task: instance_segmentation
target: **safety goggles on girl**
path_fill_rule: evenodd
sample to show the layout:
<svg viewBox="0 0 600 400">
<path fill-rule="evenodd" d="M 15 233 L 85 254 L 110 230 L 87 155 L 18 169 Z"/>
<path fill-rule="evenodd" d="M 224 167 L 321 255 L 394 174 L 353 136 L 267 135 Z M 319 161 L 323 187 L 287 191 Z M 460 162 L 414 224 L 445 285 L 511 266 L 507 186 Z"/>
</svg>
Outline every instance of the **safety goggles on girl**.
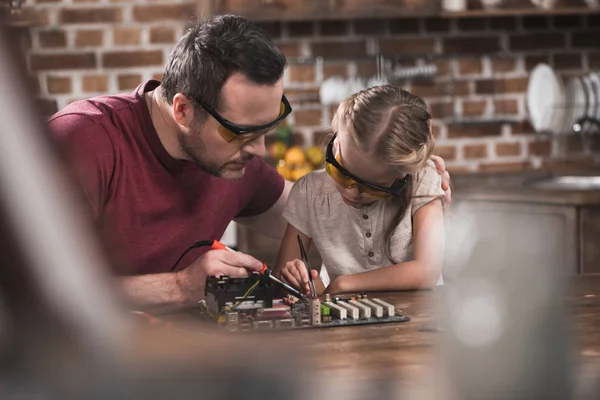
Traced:
<svg viewBox="0 0 600 400">
<path fill-rule="evenodd" d="M 377 200 L 389 199 L 400 194 L 410 180 L 412 175 L 407 174 L 402 178 L 396 180 L 390 187 L 384 187 L 367 182 L 357 177 L 345 169 L 341 164 L 341 155 L 335 157 L 333 153 L 333 144 L 338 132 L 336 132 L 331 139 L 327 146 L 326 155 L 326 164 L 325 169 L 329 176 L 345 188 L 349 188 L 356 187 L 361 195 L 366 198 L 371 198 Z"/>
</svg>

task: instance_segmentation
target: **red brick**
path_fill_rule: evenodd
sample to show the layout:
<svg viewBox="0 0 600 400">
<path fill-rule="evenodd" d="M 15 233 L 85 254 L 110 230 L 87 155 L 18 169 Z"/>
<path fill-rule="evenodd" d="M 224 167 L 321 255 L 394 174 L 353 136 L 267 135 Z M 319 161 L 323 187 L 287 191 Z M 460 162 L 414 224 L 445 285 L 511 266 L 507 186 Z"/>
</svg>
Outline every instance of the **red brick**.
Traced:
<svg viewBox="0 0 600 400">
<path fill-rule="evenodd" d="M 277 38 L 281 36 L 281 23 L 279 22 L 256 22 L 257 26 L 263 30 L 267 35 L 273 39 Z"/>
<path fill-rule="evenodd" d="M 42 26 L 47 26 L 49 23 L 49 14 L 48 12 L 49 8 L 45 8 L 41 9 L 36 7 L 29 6 L 27 7 L 22 7 L 19 13 L 11 17 L 11 21 L 16 23 L 20 22 L 24 22 L 32 25 L 37 27 Z"/>
<path fill-rule="evenodd" d="M 553 16 L 553 22 L 554 28 L 558 29 L 571 28 L 577 28 L 583 25 L 582 17 L 577 15 L 563 15 L 559 16 Z"/>
<path fill-rule="evenodd" d="M 369 35 L 382 34 L 386 33 L 388 29 L 387 24 L 385 20 L 377 19 L 360 19 L 353 22 L 355 34 L 362 35 Z"/>
<path fill-rule="evenodd" d="M 555 70 L 580 70 L 583 68 L 582 61 L 582 53 L 562 53 L 560 54 L 554 54 L 554 60 L 553 65 Z"/>
<path fill-rule="evenodd" d="M 431 38 L 408 38 L 404 39 L 390 38 L 383 38 L 379 40 L 379 52 L 382 54 L 392 54 L 413 55 L 430 54 L 434 52 L 435 48 L 435 41 Z"/>
<path fill-rule="evenodd" d="M 490 18 L 490 29 L 497 31 L 503 31 L 508 32 L 516 30 L 516 23 L 517 19 L 514 17 L 498 17 L 496 18 Z"/>
<path fill-rule="evenodd" d="M 457 19 L 457 26 L 460 31 L 482 31 L 486 29 L 487 25 L 487 18 L 467 18 L 463 19 Z"/>
<path fill-rule="evenodd" d="M 335 64 L 333 63 L 323 64 L 323 78 L 326 79 L 330 77 L 337 76 L 346 77 L 347 75 L 347 65 L 344 63 L 339 63 Z"/>
<path fill-rule="evenodd" d="M 315 82 L 316 76 L 316 69 L 314 64 L 310 65 L 289 65 L 289 78 L 290 82 L 297 82 L 308 83 Z"/>
<path fill-rule="evenodd" d="M 571 41 L 573 47 L 578 48 L 587 48 L 598 49 L 598 39 L 600 36 L 600 30 L 593 30 L 595 31 L 589 30 L 591 31 L 573 33 Z"/>
<path fill-rule="evenodd" d="M 331 58 L 340 57 L 363 57 L 367 55 L 366 42 L 364 41 L 353 41 L 335 42 L 330 41 L 326 42 L 316 42 L 311 44 L 313 58 L 318 56 Z"/>
<path fill-rule="evenodd" d="M 452 72 L 452 68 L 451 63 L 449 60 L 443 59 L 438 59 L 434 61 L 434 63 L 437 68 L 437 76 L 441 76 L 450 75 Z"/>
<path fill-rule="evenodd" d="M 546 30 L 549 26 L 550 18 L 545 16 L 524 16 L 522 19 L 522 25 L 524 29 L 531 30 Z"/>
<path fill-rule="evenodd" d="M 44 116 L 50 116 L 57 112 L 58 108 L 56 100 L 52 99 L 46 99 L 38 98 L 34 100 L 37 109 L 40 114 Z"/>
<path fill-rule="evenodd" d="M 566 143 L 567 147 L 567 152 L 570 153 L 579 153 L 583 151 L 583 138 L 580 136 L 569 136 L 567 139 Z"/>
<path fill-rule="evenodd" d="M 407 19 L 404 18 L 400 19 L 393 19 L 389 21 L 389 29 L 392 34 L 416 34 L 420 32 L 420 23 L 419 19 Z"/>
<path fill-rule="evenodd" d="M 451 95 L 469 95 L 469 82 L 465 81 L 447 82 L 417 81 L 411 83 L 411 92 L 416 95 L 422 97 L 433 97 Z"/>
<path fill-rule="evenodd" d="M 128 90 L 135 89 L 142 81 L 142 76 L 139 74 L 127 74 L 123 75 L 118 75 L 118 86 L 119 90 Z"/>
<path fill-rule="evenodd" d="M 132 13 L 133 19 L 134 21 L 145 22 L 172 20 L 180 20 L 182 21 L 187 19 L 194 15 L 196 11 L 196 4 L 190 3 L 184 4 L 149 5 L 134 6 Z"/>
<path fill-rule="evenodd" d="M 513 51 L 540 50 L 559 49 L 566 47 L 566 36 L 561 33 L 528 33 L 526 34 L 514 34 L 509 37 L 509 48 Z"/>
<path fill-rule="evenodd" d="M 35 76 L 27 76 L 26 78 L 27 82 L 27 86 L 29 90 L 29 93 L 34 96 L 38 96 L 41 92 L 40 85 L 39 77 Z"/>
<path fill-rule="evenodd" d="M 482 72 L 482 62 L 480 58 L 463 58 L 458 60 L 458 67 L 460 75 L 480 75 Z"/>
<path fill-rule="evenodd" d="M 163 53 L 159 50 L 153 50 L 151 51 L 132 51 L 112 52 L 104 53 L 102 56 L 102 66 L 105 68 L 144 67 L 142 66 L 159 65 L 163 65 Z"/>
<path fill-rule="evenodd" d="M 448 124 L 448 138 L 473 137 L 477 137 L 500 136 L 502 132 L 502 126 L 499 124 L 483 124 L 479 125 L 473 124 Z"/>
<path fill-rule="evenodd" d="M 288 22 L 288 35 L 291 37 L 310 37 L 314 36 L 314 23 L 305 21 L 298 22 Z"/>
<path fill-rule="evenodd" d="M 314 104 L 319 102 L 319 88 L 315 87 L 316 88 L 288 88 L 285 90 L 285 94 L 288 99 L 293 106 L 297 104 Z"/>
<path fill-rule="evenodd" d="M 59 10 L 59 19 L 60 23 L 66 24 L 89 23 L 110 23 L 119 22 L 122 20 L 121 9 L 115 7 L 113 8 L 99 7 L 97 8 L 63 8 Z"/>
<path fill-rule="evenodd" d="M 500 42 L 498 36 L 473 36 L 471 37 L 448 37 L 443 39 L 443 45 L 444 53 L 449 54 L 455 53 L 460 54 L 483 53 L 487 54 L 500 51 Z"/>
<path fill-rule="evenodd" d="M 433 119 L 440 119 L 452 117 L 454 116 L 454 106 L 452 102 L 435 102 L 429 104 L 430 110 L 431 115 Z"/>
<path fill-rule="evenodd" d="M 448 32 L 450 29 L 450 20 L 445 18 L 427 18 L 424 20 L 425 24 L 425 30 L 428 32 Z"/>
<path fill-rule="evenodd" d="M 140 44 L 141 38 L 140 28 L 116 28 L 113 32 L 113 45 L 135 45 Z"/>
<path fill-rule="evenodd" d="M 347 21 L 337 20 L 332 20 L 328 21 L 322 21 L 320 24 L 320 36 L 344 36 L 348 35 L 349 29 L 349 25 Z M 312 31 L 306 33 L 312 35 Z"/>
<path fill-rule="evenodd" d="M 472 117 L 478 116 L 476 117 L 482 116 L 485 112 L 487 104 L 486 100 L 464 100 L 462 104 L 463 112 L 463 116 Z"/>
<path fill-rule="evenodd" d="M 441 157 L 446 161 L 452 161 L 456 159 L 456 155 L 457 151 L 456 147 L 452 145 L 448 145 L 444 146 L 436 146 L 434 153 L 439 156 Z"/>
<path fill-rule="evenodd" d="M 82 77 L 82 88 L 84 92 L 108 92 L 108 81 L 107 76 L 103 75 L 90 75 Z"/>
<path fill-rule="evenodd" d="M 295 122 L 295 126 L 318 126 L 322 124 L 322 119 L 321 121 L 322 114 L 320 109 L 306 109 L 304 110 L 295 110 L 294 112 Z"/>
<path fill-rule="evenodd" d="M 61 2 L 63 0 L 37 0 L 36 3 L 38 4 L 55 3 Z"/>
<path fill-rule="evenodd" d="M 301 53 L 300 44 L 296 42 L 287 43 L 283 43 L 279 42 L 278 44 L 277 42 L 277 47 L 283 52 L 286 57 L 291 58 L 296 58 L 301 56 Z"/>
<path fill-rule="evenodd" d="M 46 80 L 48 92 L 50 94 L 67 94 L 72 92 L 72 81 L 70 77 L 63 77 L 47 76 Z"/>
<path fill-rule="evenodd" d="M 521 147 L 520 143 L 516 142 L 507 142 L 503 143 L 495 143 L 495 152 L 497 156 L 502 157 L 515 156 L 519 156 L 521 152 Z"/>
<path fill-rule="evenodd" d="M 511 124 L 511 127 L 512 135 L 531 135 L 535 133 L 535 131 L 533 127 L 529 121 L 526 120 L 519 123 L 513 124 Z"/>
<path fill-rule="evenodd" d="M 66 47 L 66 36 L 64 31 L 53 30 L 51 31 L 43 31 L 39 32 L 39 40 L 41 48 L 57 48 Z"/>
<path fill-rule="evenodd" d="M 519 114 L 519 108 L 518 101 L 514 99 L 500 99 L 494 101 L 495 113 L 504 115 L 509 114 Z"/>
<path fill-rule="evenodd" d="M 103 30 L 80 30 L 76 32 L 75 41 L 75 47 L 99 47 L 103 45 Z"/>
<path fill-rule="evenodd" d="M 538 141 L 533 141 L 528 144 L 528 151 L 530 155 L 543 156 L 549 156 L 551 152 L 551 142 L 547 140 L 542 140 Z"/>
<path fill-rule="evenodd" d="M 476 93 L 481 94 L 511 93 L 522 93 L 526 92 L 528 83 L 528 78 L 506 78 L 508 79 L 491 80 L 493 79 L 480 80 L 475 82 L 476 86 Z"/>
<path fill-rule="evenodd" d="M 475 159 L 486 158 L 488 154 L 487 149 L 487 144 L 474 144 L 472 145 L 465 145 L 463 148 L 463 157 L 466 159 Z"/>
<path fill-rule="evenodd" d="M 547 64 L 551 64 L 550 57 L 551 56 L 545 55 L 533 55 L 531 56 L 525 56 L 525 66 L 527 71 L 529 72 L 533 70 L 538 64 L 542 63 Z"/>
<path fill-rule="evenodd" d="M 356 66 L 356 70 L 358 75 L 364 77 L 370 77 L 376 75 L 377 71 L 377 65 L 375 61 L 373 60 L 357 60 L 355 64 Z"/>
<path fill-rule="evenodd" d="M 175 38 L 175 30 L 171 27 L 163 26 L 159 26 L 150 28 L 150 43 L 174 43 L 176 39 Z"/>
<path fill-rule="evenodd" d="M 80 69 L 92 69 L 97 67 L 95 53 L 61 54 L 32 54 L 30 60 L 31 69 L 35 71 L 38 70 L 57 70 Z"/>
<path fill-rule="evenodd" d="M 495 57 L 491 59 L 492 69 L 493 73 L 501 73 L 512 72 L 516 70 L 517 64 L 517 59 L 513 57 Z"/>
<path fill-rule="evenodd" d="M 522 162 L 500 163 L 484 163 L 479 165 L 479 170 L 483 172 L 509 172 L 524 171 L 532 169 L 530 161 L 524 161 Z"/>
</svg>

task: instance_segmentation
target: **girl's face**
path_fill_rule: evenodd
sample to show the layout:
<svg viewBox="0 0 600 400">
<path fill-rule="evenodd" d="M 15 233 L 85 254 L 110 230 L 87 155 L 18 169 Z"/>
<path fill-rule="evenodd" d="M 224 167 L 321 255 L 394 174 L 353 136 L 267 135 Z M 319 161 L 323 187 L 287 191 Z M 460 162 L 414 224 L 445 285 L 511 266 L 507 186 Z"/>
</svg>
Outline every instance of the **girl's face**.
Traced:
<svg viewBox="0 0 600 400">
<path fill-rule="evenodd" d="M 403 174 L 399 174 L 388 165 L 384 163 L 375 154 L 362 152 L 356 145 L 354 141 L 343 126 L 339 126 L 338 132 L 334 142 L 333 151 L 335 156 L 346 170 L 357 177 L 369 183 L 383 187 L 389 187 L 398 179 L 403 177 Z M 364 207 L 376 201 L 373 198 L 365 197 L 360 193 L 357 187 L 353 187 L 347 188 L 334 180 L 336 187 L 340 193 L 344 202 L 349 205 L 357 208 Z"/>
</svg>

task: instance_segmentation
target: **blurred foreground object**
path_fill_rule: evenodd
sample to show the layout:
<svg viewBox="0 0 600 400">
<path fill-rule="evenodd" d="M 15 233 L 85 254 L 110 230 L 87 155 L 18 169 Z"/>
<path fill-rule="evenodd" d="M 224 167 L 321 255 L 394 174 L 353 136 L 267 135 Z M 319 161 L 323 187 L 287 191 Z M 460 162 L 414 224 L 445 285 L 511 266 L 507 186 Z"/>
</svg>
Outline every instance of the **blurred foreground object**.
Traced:
<svg viewBox="0 0 600 400">
<path fill-rule="evenodd" d="M 40 399 L 231 398 L 241 399 L 294 398 L 299 391 L 294 385 L 299 382 L 294 366 L 298 359 L 270 340 L 268 344 L 257 338 L 220 338 L 214 335 L 161 329 L 148 329 L 123 309 L 118 284 L 108 275 L 107 258 L 77 196 L 78 192 L 51 143 L 43 122 L 26 91 L 22 77 L 13 62 L 18 57 L 4 31 L 0 32 L 0 165 L 0 398 Z"/>
<path fill-rule="evenodd" d="M 549 225 L 561 223 L 560 219 L 539 219 L 527 214 L 478 213 L 476 208 L 457 206 L 454 211 L 448 244 L 447 268 L 444 273 L 447 283 L 445 301 L 439 302 L 440 313 L 449 332 L 441 336 L 442 376 L 449 386 L 446 398 L 463 400 L 512 399 L 528 399 L 565 400 L 573 397 L 571 343 L 568 333 L 569 321 L 566 317 L 565 304 L 567 277 L 562 260 L 554 257 L 547 249 L 563 245 L 557 227 Z"/>
</svg>

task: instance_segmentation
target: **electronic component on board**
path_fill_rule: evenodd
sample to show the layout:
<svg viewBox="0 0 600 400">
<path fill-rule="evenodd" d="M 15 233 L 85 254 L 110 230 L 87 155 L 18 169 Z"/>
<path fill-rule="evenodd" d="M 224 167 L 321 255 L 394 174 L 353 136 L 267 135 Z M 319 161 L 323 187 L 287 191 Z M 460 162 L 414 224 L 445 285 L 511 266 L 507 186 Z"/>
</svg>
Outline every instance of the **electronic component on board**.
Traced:
<svg viewBox="0 0 600 400">
<path fill-rule="evenodd" d="M 371 317 L 371 309 L 367 306 L 361 303 L 360 301 L 356 300 L 350 300 L 348 303 L 354 306 L 359 309 L 359 312 L 360 318 L 367 319 Z"/>
<path fill-rule="evenodd" d="M 325 302 L 325 305 L 330 308 L 331 315 L 336 316 L 338 319 L 343 320 L 347 319 L 347 310 L 332 302 Z"/>
<path fill-rule="evenodd" d="M 316 298 L 308 300 L 308 305 L 311 325 L 320 325 L 321 323 L 321 306 L 320 308 L 321 303 L 319 299 Z"/>
<path fill-rule="evenodd" d="M 382 300 L 377 298 L 373 298 L 372 301 L 377 304 L 383 307 L 386 312 L 387 316 L 391 316 L 390 317 L 395 315 L 395 310 L 394 306 Z"/>
<path fill-rule="evenodd" d="M 355 319 L 359 319 L 360 315 L 359 309 L 355 307 L 344 301 L 338 301 L 336 304 L 341 307 L 345 309 L 347 312 L 348 318 Z"/>
<path fill-rule="evenodd" d="M 373 313 L 371 313 L 374 317 L 379 318 L 383 317 L 384 313 L 383 307 L 382 306 L 377 304 L 370 300 L 363 297 L 361 301 L 361 303 L 370 308 L 371 308 L 372 312 Z"/>
<path fill-rule="evenodd" d="M 322 322 L 327 322 L 331 321 L 331 311 L 329 307 L 326 304 L 322 303 L 320 304 L 321 312 L 321 318 Z"/>
</svg>

